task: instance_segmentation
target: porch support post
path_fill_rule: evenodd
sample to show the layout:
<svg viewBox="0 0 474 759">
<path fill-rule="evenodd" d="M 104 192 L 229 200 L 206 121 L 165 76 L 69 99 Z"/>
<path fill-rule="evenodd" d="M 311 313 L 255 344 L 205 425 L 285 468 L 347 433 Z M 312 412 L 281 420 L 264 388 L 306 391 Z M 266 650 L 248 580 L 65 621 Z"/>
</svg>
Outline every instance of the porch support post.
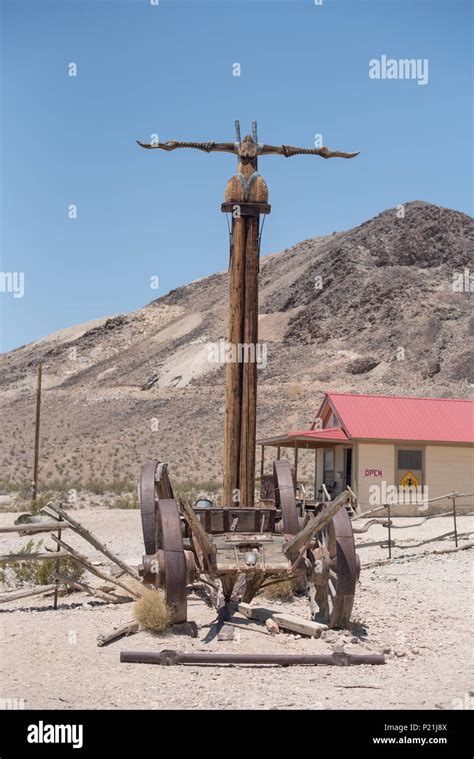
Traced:
<svg viewBox="0 0 474 759">
<path fill-rule="evenodd" d="M 315 502 L 317 499 L 317 472 L 318 452 L 318 448 L 315 448 L 315 452 L 314 473 L 314 496 Z"/>
</svg>

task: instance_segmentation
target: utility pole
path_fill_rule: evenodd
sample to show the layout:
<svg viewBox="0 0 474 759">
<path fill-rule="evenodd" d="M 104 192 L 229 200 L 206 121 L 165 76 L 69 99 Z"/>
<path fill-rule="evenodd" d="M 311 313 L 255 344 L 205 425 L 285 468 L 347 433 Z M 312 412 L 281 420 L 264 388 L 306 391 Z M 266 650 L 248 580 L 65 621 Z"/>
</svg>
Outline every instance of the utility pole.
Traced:
<svg viewBox="0 0 474 759">
<path fill-rule="evenodd" d="M 39 455 L 40 426 L 41 406 L 42 374 L 42 363 L 38 363 L 37 384 L 36 409 L 35 432 L 35 440 L 34 463 L 33 483 L 32 502 L 32 511 L 34 506 L 37 499 L 38 489 L 38 477 Z"/>
</svg>

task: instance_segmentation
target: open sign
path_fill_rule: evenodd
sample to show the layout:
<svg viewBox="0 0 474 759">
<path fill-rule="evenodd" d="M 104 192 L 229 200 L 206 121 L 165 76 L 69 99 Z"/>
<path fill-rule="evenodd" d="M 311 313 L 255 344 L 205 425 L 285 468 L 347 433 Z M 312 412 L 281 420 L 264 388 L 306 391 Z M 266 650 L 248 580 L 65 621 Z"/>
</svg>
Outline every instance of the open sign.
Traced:
<svg viewBox="0 0 474 759">
<path fill-rule="evenodd" d="M 383 470 L 381 469 L 365 469 L 364 471 L 364 475 L 368 477 L 371 476 L 375 477 L 379 477 L 383 476 Z"/>
</svg>

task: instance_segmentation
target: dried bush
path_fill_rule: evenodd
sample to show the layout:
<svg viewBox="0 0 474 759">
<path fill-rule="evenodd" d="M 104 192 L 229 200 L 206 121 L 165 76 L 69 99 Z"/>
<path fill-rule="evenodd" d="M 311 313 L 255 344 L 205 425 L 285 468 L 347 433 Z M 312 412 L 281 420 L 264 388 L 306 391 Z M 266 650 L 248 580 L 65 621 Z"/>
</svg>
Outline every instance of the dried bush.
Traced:
<svg viewBox="0 0 474 759">
<path fill-rule="evenodd" d="M 10 574 L 16 587 L 33 587 L 37 585 L 48 585 L 54 582 L 57 563 L 59 560 L 58 573 L 69 577 L 72 579 L 80 581 L 84 574 L 84 569 L 77 564 L 72 559 L 66 558 L 57 560 L 53 559 L 39 562 L 31 561 L 15 561 L 7 565 Z M 43 542 L 42 539 L 36 543 L 32 538 L 20 550 L 18 553 L 32 553 L 39 552 Z M 70 590 L 70 586 L 60 584 L 59 588 Z"/>
<path fill-rule="evenodd" d="M 147 589 L 143 591 L 141 598 L 136 601 L 134 605 L 134 616 L 143 629 L 158 632 L 162 632 L 171 626 L 172 618 L 172 614 L 170 609 L 166 603 L 164 595 L 161 591 L 153 589 Z"/>
<path fill-rule="evenodd" d="M 286 580 L 270 585 L 261 591 L 261 595 L 269 600 L 292 601 L 294 596 L 294 582 L 291 580 Z"/>
</svg>

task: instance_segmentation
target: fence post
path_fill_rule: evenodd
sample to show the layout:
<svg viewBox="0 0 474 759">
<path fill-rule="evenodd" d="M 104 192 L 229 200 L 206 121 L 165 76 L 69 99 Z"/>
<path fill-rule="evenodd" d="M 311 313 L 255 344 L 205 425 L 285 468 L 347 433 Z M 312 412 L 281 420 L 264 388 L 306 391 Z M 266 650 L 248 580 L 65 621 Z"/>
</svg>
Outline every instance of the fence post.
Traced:
<svg viewBox="0 0 474 759">
<path fill-rule="evenodd" d="M 58 599 L 59 583 L 58 576 L 60 568 L 60 564 L 58 559 L 56 559 L 55 564 L 55 582 L 54 601 L 53 605 L 55 611 L 58 607 Z M 64 521 L 62 517 L 59 517 L 58 524 L 58 540 L 62 539 L 61 538 L 61 522 Z M 60 545 L 58 541 L 56 552 L 60 551 Z"/>
<path fill-rule="evenodd" d="M 456 503 L 455 499 L 456 497 L 456 493 L 453 493 L 452 497 L 453 507 L 454 532 L 455 538 L 455 546 L 458 547 L 457 523 L 456 507 Z"/>
<path fill-rule="evenodd" d="M 391 559 L 392 555 L 391 546 L 392 548 L 391 537 L 391 507 L 390 503 L 386 503 L 387 510 L 388 516 L 388 545 L 389 559 Z"/>
</svg>

